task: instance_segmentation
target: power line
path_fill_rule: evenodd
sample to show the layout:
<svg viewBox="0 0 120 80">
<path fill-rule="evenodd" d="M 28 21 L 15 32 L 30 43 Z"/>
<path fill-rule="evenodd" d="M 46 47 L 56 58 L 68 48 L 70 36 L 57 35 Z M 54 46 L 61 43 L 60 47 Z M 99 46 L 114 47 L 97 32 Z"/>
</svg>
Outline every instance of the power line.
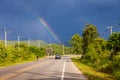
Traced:
<svg viewBox="0 0 120 80">
<path fill-rule="evenodd" d="M 104 37 L 108 32 L 110 30 L 106 29 L 105 32 L 103 32 L 102 36 Z"/>
<path fill-rule="evenodd" d="M 120 25 L 120 24 L 115 24 L 115 27 L 119 27 Z M 119 30 L 120 32 L 120 29 L 118 29 Z"/>
</svg>

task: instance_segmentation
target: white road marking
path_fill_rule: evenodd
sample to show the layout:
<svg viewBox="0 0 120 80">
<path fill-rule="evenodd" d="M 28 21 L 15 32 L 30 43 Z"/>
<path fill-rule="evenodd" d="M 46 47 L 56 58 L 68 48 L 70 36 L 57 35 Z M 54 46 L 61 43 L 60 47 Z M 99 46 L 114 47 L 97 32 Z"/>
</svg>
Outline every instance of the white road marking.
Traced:
<svg viewBox="0 0 120 80">
<path fill-rule="evenodd" d="M 62 74 L 61 76 L 61 80 L 64 80 L 64 75 L 66 63 L 66 60 L 64 63 Z"/>
</svg>

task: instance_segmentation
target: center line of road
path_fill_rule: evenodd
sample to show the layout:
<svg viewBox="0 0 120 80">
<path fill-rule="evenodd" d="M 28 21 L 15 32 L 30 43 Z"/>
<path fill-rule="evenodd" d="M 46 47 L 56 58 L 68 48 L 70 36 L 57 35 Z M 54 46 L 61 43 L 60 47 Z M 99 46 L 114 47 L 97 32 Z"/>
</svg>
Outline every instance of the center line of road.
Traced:
<svg viewBox="0 0 120 80">
<path fill-rule="evenodd" d="M 64 80 L 64 75 L 66 63 L 66 62 L 65 60 L 64 64 L 62 73 L 61 80 Z"/>
</svg>

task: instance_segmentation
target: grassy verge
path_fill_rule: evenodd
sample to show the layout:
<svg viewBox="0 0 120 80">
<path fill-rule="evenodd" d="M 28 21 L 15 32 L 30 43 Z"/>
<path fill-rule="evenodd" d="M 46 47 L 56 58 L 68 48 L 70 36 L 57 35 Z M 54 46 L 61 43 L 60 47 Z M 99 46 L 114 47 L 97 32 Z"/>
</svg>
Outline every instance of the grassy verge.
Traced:
<svg viewBox="0 0 120 80">
<path fill-rule="evenodd" d="M 30 62 L 36 61 L 36 59 L 33 59 L 29 60 L 21 60 L 13 62 L 8 62 L 0 63 L 0 68 L 2 68 L 10 66 L 19 65 L 17 64 L 22 64 Z M 44 58 L 46 57 L 42 57 L 40 58 L 39 59 L 39 60 Z"/>
<path fill-rule="evenodd" d="M 72 58 L 72 60 L 74 63 L 78 68 L 80 70 L 84 73 L 82 74 L 86 74 L 84 75 L 90 80 L 113 80 L 113 76 L 109 74 L 101 72 L 97 69 L 95 68 L 93 68 L 85 64 L 80 62 L 80 58 Z"/>
<path fill-rule="evenodd" d="M 2 68 L 15 65 L 22 64 L 34 61 L 32 60 L 22 60 L 24 61 L 12 62 L 5 62 L 0 64 L 0 68 Z"/>
</svg>

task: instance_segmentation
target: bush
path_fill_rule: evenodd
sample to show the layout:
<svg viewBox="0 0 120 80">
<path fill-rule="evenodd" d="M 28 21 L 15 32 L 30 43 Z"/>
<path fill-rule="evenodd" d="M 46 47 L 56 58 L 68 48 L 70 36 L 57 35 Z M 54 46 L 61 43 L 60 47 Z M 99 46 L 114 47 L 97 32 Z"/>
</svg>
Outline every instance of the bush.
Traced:
<svg viewBox="0 0 120 80">
<path fill-rule="evenodd" d="M 87 50 L 88 53 L 85 54 L 84 59 L 86 62 L 88 64 L 95 67 L 96 66 L 100 63 L 99 55 L 96 50 L 95 48 L 95 44 L 93 43 L 91 43 L 88 48 L 88 52 Z"/>
<path fill-rule="evenodd" d="M 120 55 L 118 55 L 114 57 L 112 61 L 114 72 L 116 70 L 120 70 Z"/>
<path fill-rule="evenodd" d="M 17 63 L 21 63 L 22 62 L 36 60 L 36 56 L 38 56 L 40 58 L 45 56 L 46 54 L 46 52 L 44 48 L 33 47 L 29 47 L 25 44 L 20 44 L 19 48 L 21 49 L 18 49 L 17 43 L 15 46 L 11 45 L 9 45 L 5 48 L 3 43 L 1 41 L 0 44 L 0 66 L 5 66 Z"/>
<path fill-rule="evenodd" d="M 120 80 L 120 70 L 119 70 L 115 72 L 114 73 L 114 80 Z"/>
<path fill-rule="evenodd" d="M 103 71 L 117 75 L 115 74 L 118 74 L 120 71 L 120 55 L 118 55 L 114 57 L 113 60 L 109 61 L 108 66 L 106 66 L 103 70 Z M 119 71 L 119 72 L 118 73 L 118 71 Z"/>
</svg>

